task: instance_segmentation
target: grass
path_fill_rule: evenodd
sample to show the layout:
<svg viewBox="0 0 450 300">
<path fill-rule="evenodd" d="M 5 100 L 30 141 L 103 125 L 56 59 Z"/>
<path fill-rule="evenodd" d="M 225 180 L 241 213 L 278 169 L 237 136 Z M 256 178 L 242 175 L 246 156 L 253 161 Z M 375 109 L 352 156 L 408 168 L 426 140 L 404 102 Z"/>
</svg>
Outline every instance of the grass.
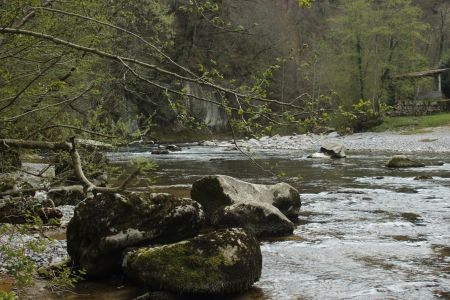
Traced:
<svg viewBox="0 0 450 300">
<path fill-rule="evenodd" d="M 382 124 L 372 129 L 376 132 L 391 131 L 403 131 L 404 134 L 409 134 L 426 133 L 431 131 L 426 128 L 436 127 L 450 125 L 450 113 L 441 113 L 439 114 L 423 116 L 412 116 L 392 117 L 388 117 L 384 120 Z"/>
</svg>

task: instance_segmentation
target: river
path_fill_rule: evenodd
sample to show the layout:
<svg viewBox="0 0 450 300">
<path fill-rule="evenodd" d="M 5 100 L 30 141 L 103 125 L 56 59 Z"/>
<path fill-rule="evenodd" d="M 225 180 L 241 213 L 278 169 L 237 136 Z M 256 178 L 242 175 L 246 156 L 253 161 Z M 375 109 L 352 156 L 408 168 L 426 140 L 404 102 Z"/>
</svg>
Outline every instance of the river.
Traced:
<svg viewBox="0 0 450 300">
<path fill-rule="evenodd" d="M 429 167 L 398 170 L 386 169 L 384 164 L 394 153 L 378 152 L 350 152 L 345 160 L 314 160 L 306 158 L 308 151 L 275 149 L 255 150 L 252 154 L 260 165 L 266 166 L 264 171 L 245 156 L 237 151 L 225 151 L 225 148 L 193 146 L 169 155 L 152 155 L 144 150 L 118 153 L 113 157 L 118 161 L 134 157 L 153 157 L 159 166 L 157 174 L 161 190 L 167 190 L 182 195 L 188 195 L 190 184 L 203 176 L 213 174 L 229 175 L 255 183 L 273 183 L 279 180 L 273 173 L 285 172 L 283 179 L 300 190 L 302 202 L 301 214 L 293 236 L 280 239 L 262 241 L 263 271 L 260 280 L 248 297 L 266 299 L 449 299 L 450 292 L 450 154 L 416 153 L 415 157 L 426 162 Z M 415 180 L 415 176 L 432 176 L 421 180 Z"/>
</svg>

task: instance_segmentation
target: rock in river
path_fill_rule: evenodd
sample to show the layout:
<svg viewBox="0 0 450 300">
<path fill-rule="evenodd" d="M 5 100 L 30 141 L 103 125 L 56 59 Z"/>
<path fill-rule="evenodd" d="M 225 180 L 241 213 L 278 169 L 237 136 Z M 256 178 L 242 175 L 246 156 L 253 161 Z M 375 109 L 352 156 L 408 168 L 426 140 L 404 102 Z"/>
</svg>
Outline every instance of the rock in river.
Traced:
<svg viewBox="0 0 450 300">
<path fill-rule="evenodd" d="M 236 179 L 228 176 L 219 175 L 205 177 L 199 180 L 194 183 L 191 192 L 191 197 L 203 206 L 208 219 L 212 225 L 219 228 L 240 227 L 247 228 L 259 236 L 278 236 L 292 233 L 294 226 L 292 222 L 298 218 L 299 211 L 301 204 L 299 193 L 296 189 L 285 183 L 270 185 L 253 184 Z"/>
<path fill-rule="evenodd" d="M 168 194 L 142 193 L 128 193 L 123 195 L 113 194 L 100 194 L 79 204 L 76 208 L 74 216 L 67 226 L 67 250 L 76 266 L 85 269 L 88 275 L 96 277 L 107 275 L 112 271 L 120 269 L 121 253 L 123 249 L 144 243 L 175 242 L 196 235 L 203 224 L 204 214 L 199 204 L 189 199 L 180 199 Z"/>
<path fill-rule="evenodd" d="M 123 260 L 123 268 L 128 276 L 153 289 L 162 290 L 183 294 L 222 294 L 246 291 L 261 277 L 262 259 L 259 243 L 252 234 L 240 228 L 215 231 L 192 239 L 173 244 L 154 247 L 146 247 L 134 249 L 127 252 Z"/>
<path fill-rule="evenodd" d="M 344 145 L 337 143 L 329 143 L 321 146 L 320 151 L 320 153 L 323 153 L 331 157 L 332 158 L 338 158 L 336 159 L 344 158 L 346 157 L 345 150 L 346 150 Z"/>
<path fill-rule="evenodd" d="M 403 155 L 398 155 L 394 156 L 387 162 L 386 167 L 393 168 L 408 168 L 418 167 L 422 167 L 426 166 L 421 162 L 415 161 Z"/>
</svg>

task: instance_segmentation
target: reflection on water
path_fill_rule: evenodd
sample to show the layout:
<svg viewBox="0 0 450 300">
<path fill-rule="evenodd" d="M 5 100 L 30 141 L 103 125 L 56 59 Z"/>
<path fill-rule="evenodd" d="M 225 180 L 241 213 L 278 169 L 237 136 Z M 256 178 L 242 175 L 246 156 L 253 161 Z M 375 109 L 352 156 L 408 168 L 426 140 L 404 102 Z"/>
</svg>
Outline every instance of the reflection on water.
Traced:
<svg viewBox="0 0 450 300">
<path fill-rule="evenodd" d="M 346 160 L 338 161 L 305 159 L 309 153 L 299 151 L 267 150 L 254 153 L 261 163 L 272 169 L 272 174 L 261 170 L 239 152 L 227 152 L 220 148 L 194 147 L 165 156 L 152 156 L 146 151 L 116 154 L 114 158 L 119 161 L 135 156 L 153 157 L 160 166 L 158 173 L 160 185 L 177 185 L 170 190 L 179 190 L 179 194 L 187 194 L 189 185 L 200 177 L 211 174 L 226 174 L 256 183 L 272 183 L 277 180 L 273 173 L 284 172 L 285 180 L 300 190 L 302 195 L 302 211 L 294 236 L 261 242 L 264 262 L 262 278 L 255 286 L 260 289 L 256 298 L 279 299 L 415 299 L 448 298 L 450 291 L 449 253 L 450 245 L 450 157 L 437 154 L 419 154 L 417 158 L 425 161 L 430 167 L 401 170 L 389 170 L 384 167 L 385 161 L 390 157 L 391 153 L 350 153 Z M 255 298 L 255 293 L 249 293 L 249 297 Z"/>
</svg>

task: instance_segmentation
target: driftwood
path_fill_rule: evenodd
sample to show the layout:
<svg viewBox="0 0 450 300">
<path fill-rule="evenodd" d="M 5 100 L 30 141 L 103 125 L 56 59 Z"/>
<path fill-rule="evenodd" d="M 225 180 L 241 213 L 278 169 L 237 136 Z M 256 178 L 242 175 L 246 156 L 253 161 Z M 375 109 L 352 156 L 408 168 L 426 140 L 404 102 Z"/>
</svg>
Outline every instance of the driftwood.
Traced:
<svg viewBox="0 0 450 300">
<path fill-rule="evenodd" d="M 117 193 L 125 190 L 131 182 L 133 180 L 140 174 L 140 170 L 137 169 L 128 175 L 119 185 L 112 187 L 100 187 L 96 185 L 86 177 L 82 167 L 81 158 L 77 149 L 78 145 L 84 148 L 95 148 L 100 147 L 104 149 L 106 144 L 101 144 L 90 142 L 88 143 L 81 139 L 81 146 L 76 138 L 72 138 L 68 141 L 62 142 L 52 142 L 34 141 L 14 139 L 0 139 L 0 148 L 33 149 L 37 149 L 55 151 L 64 151 L 69 153 L 71 157 L 72 163 L 76 176 L 81 183 L 85 194 L 89 195 L 93 193 Z M 20 191 L 15 191 L 0 193 L 0 197 L 18 195 L 24 192 L 24 190 Z M 48 190 L 48 187 L 42 187 L 31 190 L 34 191 L 44 191 Z"/>
</svg>

